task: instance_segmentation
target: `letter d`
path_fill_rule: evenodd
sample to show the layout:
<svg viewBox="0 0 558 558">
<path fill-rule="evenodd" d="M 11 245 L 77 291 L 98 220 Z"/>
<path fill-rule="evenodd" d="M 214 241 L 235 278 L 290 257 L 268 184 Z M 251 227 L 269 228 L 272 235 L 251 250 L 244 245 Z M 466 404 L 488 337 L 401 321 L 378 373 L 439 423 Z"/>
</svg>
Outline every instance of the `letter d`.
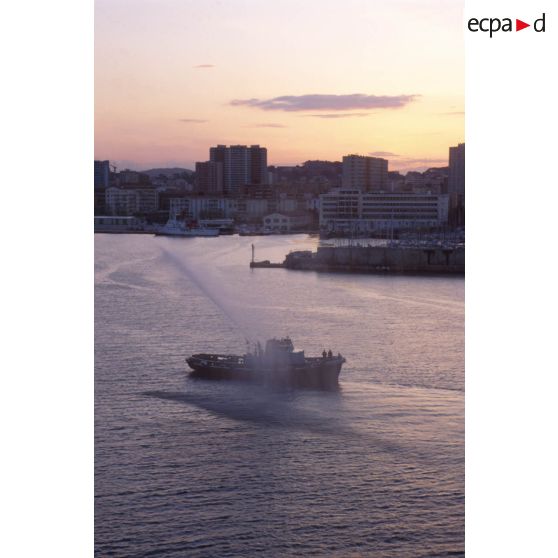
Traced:
<svg viewBox="0 0 558 558">
<path fill-rule="evenodd" d="M 536 32 L 545 32 L 545 13 L 543 13 L 541 18 L 538 19 L 534 21 L 533 27 Z M 539 27 L 539 22 L 541 25 L 540 29 Z"/>
</svg>

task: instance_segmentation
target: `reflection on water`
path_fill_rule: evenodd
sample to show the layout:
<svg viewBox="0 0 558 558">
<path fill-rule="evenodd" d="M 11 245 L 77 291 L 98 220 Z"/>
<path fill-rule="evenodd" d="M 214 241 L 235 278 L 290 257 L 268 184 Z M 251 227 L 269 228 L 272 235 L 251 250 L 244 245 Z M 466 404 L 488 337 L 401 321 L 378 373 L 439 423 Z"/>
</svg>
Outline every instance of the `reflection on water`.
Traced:
<svg viewBox="0 0 558 558">
<path fill-rule="evenodd" d="M 198 407 L 218 416 L 237 421 L 244 421 L 256 423 L 262 425 L 316 432 L 329 433 L 333 435 L 345 435 L 352 431 L 346 427 L 341 427 L 338 415 L 328 413 L 335 402 L 332 398 L 327 400 L 328 409 L 322 407 L 305 409 L 293 404 L 293 396 L 287 392 L 267 389 L 255 388 L 247 384 L 241 384 L 242 393 L 236 393 L 242 397 L 229 397 L 234 391 L 232 386 L 225 399 L 217 397 L 212 394 L 204 394 L 181 392 L 148 391 L 144 395 Z"/>
<path fill-rule="evenodd" d="M 291 249 L 312 249 L 318 242 L 305 236 L 190 239 L 96 234 L 96 508 L 96 554 L 120 556 L 438 556 L 463 554 L 463 483 L 463 280 L 458 278 L 427 278 L 291 272 L 281 269 L 248 269 L 252 241 L 260 258 L 279 260 Z M 246 340 L 288 335 L 312 357 L 329 348 L 346 356 L 338 392 L 277 389 L 245 383 L 195 380 L 186 374 L 185 355 L 206 351 L 243 353 Z"/>
</svg>

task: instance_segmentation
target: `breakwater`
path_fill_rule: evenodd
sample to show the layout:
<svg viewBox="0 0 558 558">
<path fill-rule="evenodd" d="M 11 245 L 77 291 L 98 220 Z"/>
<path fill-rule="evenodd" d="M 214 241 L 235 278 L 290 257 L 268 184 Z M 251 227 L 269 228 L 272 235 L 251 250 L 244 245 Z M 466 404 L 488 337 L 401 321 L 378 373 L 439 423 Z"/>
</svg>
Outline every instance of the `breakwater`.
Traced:
<svg viewBox="0 0 558 558">
<path fill-rule="evenodd" d="M 305 251 L 292 252 L 285 257 L 284 266 L 289 269 L 323 271 L 352 271 L 359 272 L 429 274 L 464 274 L 465 268 L 465 247 L 388 247 L 366 246 L 354 246 L 318 247 L 317 252 Z"/>
</svg>

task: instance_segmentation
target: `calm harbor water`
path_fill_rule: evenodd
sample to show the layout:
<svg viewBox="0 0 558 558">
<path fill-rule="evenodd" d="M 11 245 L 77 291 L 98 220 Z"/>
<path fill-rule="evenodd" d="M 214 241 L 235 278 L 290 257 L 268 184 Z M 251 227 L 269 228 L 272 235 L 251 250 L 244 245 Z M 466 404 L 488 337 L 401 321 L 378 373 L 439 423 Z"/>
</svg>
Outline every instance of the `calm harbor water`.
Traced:
<svg viewBox="0 0 558 558">
<path fill-rule="evenodd" d="M 280 261 L 289 250 L 314 248 L 318 241 L 303 235 L 274 237 L 167 238 L 144 235 L 96 235 L 95 240 L 95 543 L 97 556 L 219 557 L 224 556 L 339 556 L 410 557 L 461 556 L 464 551 L 464 286 L 463 278 L 322 274 L 275 269 L 248 269 L 252 242 L 256 245 L 256 258 Z M 348 358 L 341 374 L 339 392 L 277 391 L 252 385 L 194 380 L 186 375 L 185 356 L 198 351 L 244 353 L 246 341 L 288 334 L 308 355 L 318 355 L 325 347 Z"/>
</svg>

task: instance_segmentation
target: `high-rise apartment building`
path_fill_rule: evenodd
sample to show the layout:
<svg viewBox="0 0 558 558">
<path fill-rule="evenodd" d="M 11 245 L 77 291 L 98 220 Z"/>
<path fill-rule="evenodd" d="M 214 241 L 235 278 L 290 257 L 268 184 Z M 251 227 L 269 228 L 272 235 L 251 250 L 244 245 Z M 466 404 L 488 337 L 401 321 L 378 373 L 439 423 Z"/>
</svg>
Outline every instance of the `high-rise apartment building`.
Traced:
<svg viewBox="0 0 558 558">
<path fill-rule="evenodd" d="M 376 157 L 353 155 L 348 155 L 343 157 L 342 183 L 344 188 L 358 189 L 362 191 L 387 191 L 388 187 L 388 160 Z"/>
<path fill-rule="evenodd" d="M 223 191 L 227 195 L 236 196 L 242 186 L 249 184 L 267 184 L 268 180 L 267 169 L 267 149 L 258 145 L 247 146 L 243 145 L 233 145 L 231 146 L 220 145 L 210 148 L 210 163 L 222 163 Z"/>
<path fill-rule="evenodd" d="M 448 189 L 448 194 L 457 194 L 458 198 L 462 201 L 464 200 L 465 192 L 465 144 L 461 143 L 454 147 L 449 147 L 449 166 Z"/>
<path fill-rule="evenodd" d="M 98 160 L 94 160 L 94 189 L 105 189 L 109 187 L 110 177 L 110 164 L 108 160 L 104 161 Z"/>
<path fill-rule="evenodd" d="M 258 145 L 253 145 L 249 147 L 249 157 L 251 169 L 250 170 L 250 180 L 249 184 L 257 185 L 268 184 L 269 178 L 267 167 L 267 149 L 263 148 Z"/>
</svg>

